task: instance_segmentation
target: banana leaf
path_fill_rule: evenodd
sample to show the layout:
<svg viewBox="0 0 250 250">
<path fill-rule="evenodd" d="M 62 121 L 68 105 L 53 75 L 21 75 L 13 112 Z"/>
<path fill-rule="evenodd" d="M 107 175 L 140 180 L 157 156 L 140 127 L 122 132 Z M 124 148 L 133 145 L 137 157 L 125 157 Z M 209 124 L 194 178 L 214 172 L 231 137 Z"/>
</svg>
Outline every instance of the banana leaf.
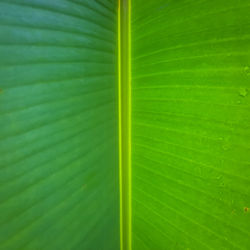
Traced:
<svg viewBox="0 0 250 250">
<path fill-rule="evenodd" d="M 50 250 L 69 249 L 119 249 L 119 196 L 118 181 L 117 82 L 117 3 L 108 1 L 24 0 L 0 0 L 0 127 L 0 250 L 19 249 L 29 250 L 43 249 Z"/>
<path fill-rule="evenodd" d="M 250 143 L 250 94 L 249 68 L 250 60 L 250 6 L 248 1 L 221 0 L 199 1 L 184 0 L 154 1 L 131 0 L 131 36 L 132 100 L 132 245 L 134 250 L 201 249 L 250 249 L 250 243 Z"/>
<path fill-rule="evenodd" d="M 245 0 L 178 0 L 17 0 L 0 0 L 0 250 L 122 250 L 217 249 L 250 249 L 250 92 L 250 20 L 249 16 L 250 4 Z"/>
</svg>

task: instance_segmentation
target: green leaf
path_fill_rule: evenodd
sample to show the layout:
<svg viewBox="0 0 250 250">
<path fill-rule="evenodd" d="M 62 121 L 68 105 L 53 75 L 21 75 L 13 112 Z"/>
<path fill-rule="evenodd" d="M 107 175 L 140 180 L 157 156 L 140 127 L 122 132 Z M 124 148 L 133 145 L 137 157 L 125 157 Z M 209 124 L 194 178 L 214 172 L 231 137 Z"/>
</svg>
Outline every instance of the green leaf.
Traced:
<svg viewBox="0 0 250 250">
<path fill-rule="evenodd" d="M 246 1 L 223 0 L 217 1 L 173 1 L 154 1 L 132 0 L 131 30 L 132 64 L 132 236 L 133 250 L 148 249 L 249 249 L 250 243 L 250 167 L 249 125 L 250 121 L 250 85 L 249 76 L 250 54 L 249 18 L 250 4 Z"/>
<path fill-rule="evenodd" d="M 126 0 L 0 0 L 0 11 L 0 249 L 34 250 L 39 249 L 114 250 L 219 249 L 249 249 L 250 243 L 250 129 L 250 80 L 250 35 L 249 4 L 244 0 L 200 0 L 158 1 Z"/>
<path fill-rule="evenodd" d="M 31 249 L 77 249 L 119 249 L 119 205 L 118 172 L 117 93 L 117 1 L 43 0 L 0 0 L 0 159 L 0 249 Z"/>
</svg>

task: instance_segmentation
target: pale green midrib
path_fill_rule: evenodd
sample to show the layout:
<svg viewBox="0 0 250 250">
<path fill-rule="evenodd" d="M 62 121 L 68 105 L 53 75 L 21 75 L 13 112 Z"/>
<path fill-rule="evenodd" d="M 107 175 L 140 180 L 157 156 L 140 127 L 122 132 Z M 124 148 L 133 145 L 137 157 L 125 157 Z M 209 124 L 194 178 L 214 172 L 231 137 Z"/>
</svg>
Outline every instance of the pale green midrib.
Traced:
<svg viewBox="0 0 250 250">
<path fill-rule="evenodd" d="M 118 37 L 119 59 L 119 161 L 120 183 L 120 250 L 131 250 L 131 180 L 131 92 L 130 73 L 131 69 L 130 48 L 130 0 L 119 0 L 118 19 Z"/>
</svg>

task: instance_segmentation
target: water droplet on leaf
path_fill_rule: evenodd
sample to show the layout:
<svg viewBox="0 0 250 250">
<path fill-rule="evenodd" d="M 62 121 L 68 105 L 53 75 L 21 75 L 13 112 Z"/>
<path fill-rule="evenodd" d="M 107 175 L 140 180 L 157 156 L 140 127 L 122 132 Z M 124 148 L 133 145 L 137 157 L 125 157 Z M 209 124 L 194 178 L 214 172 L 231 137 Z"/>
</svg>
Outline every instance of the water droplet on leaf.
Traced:
<svg viewBox="0 0 250 250">
<path fill-rule="evenodd" d="M 248 90 L 245 88 L 240 88 L 239 91 L 239 95 L 242 97 L 246 97 L 248 93 Z"/>
<path fill-rule="evenodd" d="M 244 71 L 248 76 L 250 73 L 250 68 L 247 66 L 244 67 Z"/>
</svg>

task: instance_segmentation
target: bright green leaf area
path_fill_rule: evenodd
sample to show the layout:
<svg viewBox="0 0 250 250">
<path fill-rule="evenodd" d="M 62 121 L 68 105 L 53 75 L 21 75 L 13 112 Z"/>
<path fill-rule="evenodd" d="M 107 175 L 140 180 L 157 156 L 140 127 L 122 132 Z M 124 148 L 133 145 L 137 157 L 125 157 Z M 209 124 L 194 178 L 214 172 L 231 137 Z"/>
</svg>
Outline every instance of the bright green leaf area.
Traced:
<svg viewBox="0 0 250 250">
<path fill-rule="evenodd" d="M 45 0 L 0 0 L 0 175 L 0 250 L 7 250 L 67 250 L 71 249 L 80 250 L 119 249 L 119 191 L 118 178 L 117 83 L 117 1 Z"/>
<path fill-rule="evenodd" d="M 203 249 L 250 249 L 250 129 L 250 55 L 250 6 L 247 0 L 205 0 L 201 1 L 181 0 L 156 1 L 132 0 L 131 39 L 132 57 L 131 61 L 132 71 L 132 238 L 134 250 Z"/>
</svg>

